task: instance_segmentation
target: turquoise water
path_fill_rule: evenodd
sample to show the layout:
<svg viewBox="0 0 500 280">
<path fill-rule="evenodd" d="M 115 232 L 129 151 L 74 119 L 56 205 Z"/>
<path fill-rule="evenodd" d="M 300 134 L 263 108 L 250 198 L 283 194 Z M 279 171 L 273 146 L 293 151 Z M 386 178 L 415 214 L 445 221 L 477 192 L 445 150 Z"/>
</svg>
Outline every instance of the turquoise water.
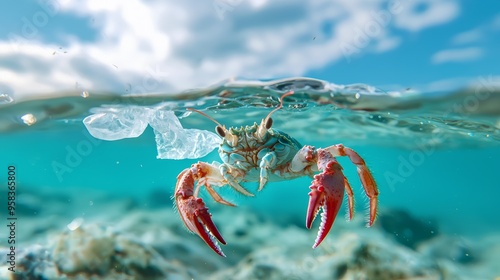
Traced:
<svg viewBox="0 0 500 280">
<path fill-rule="evenodd" d="M 498 178 L 500 151 L 500 93 L 497 89 L 477 86 L 455 91 L 437 93 L 401 92 L 387 92 L 362 85 L 335 87 L 325 82 L 307 79 L 290 79 L 273 82 L 251 83 L 245 81 L 222 84 L 209 88 L 174 94 L 118 98 L 114 95 L 90 92 L 85 98 L 78 93 L 66 93 L 61 97 L 1 104 L 0 172 L 7 173 L 7 165 L 15 166 L 19 193 L 57 193 L 62 195 L 88 190 L 97 190 L 112 196 L 140 201 L 138 208 L 147 208 L 162 201 L 161 211 L 174 212 L 170 199 L 179 173 L 198 160 L 207 162 L 220 161 L 216 150 L 199 159 L 157 159 L 157 149 L 153 129 L 149 126 L 140 137 L 111 141 L 100 140 L 91 136 L 82 122 L 96 108 L 137 106 L 173 110 L 185 128 L 196 128 L 213 132 L 215 124 L 197 114 L 186 114 L 185 107 L 195 107 L 228 126 L 250 125 L 261 120 L 277 105 L 279 96 L 289 90 L 295 90 L 295 94 L 285 99 L 284 108 L 274 114 L 274 127 L 288 133 L 301 143 L 321 147 L 341 143 L 354 149 L 364 158 L 374 175 L 380 191 L 379 208 L 384 211 L 403 209 L 425 223 L 437 224 L 440 232 L 479 241 L 482 236 L 500 236 L 500 219 L 497 212 L 500 189 Z M 243 197 L 230 190 L 221 190 L 222 194 L 246 210 L 264 215 L 280 224 L 290 223 L 304 227 L 310 179 L 306 177 L 290 181 L 269 183 L 265 189 L 252 198 Z M 356 197 L 356 216 L 365 219 L 367 214 L 367 201 L 353 165 L 347 159 L 340 159 Z M 204 194 L 204 199 L 213 213 L 224 206 L 212 202 L 210 196 Z M 43 209 L 52 206 L 40 201 L 35 218 L 44 220 Z M 29 126 L 20 117 L 32 113 L 38 120 Z M 60 213 L 61 217 L 70 216 L 85 216 L 88 207 L 77 213 Z M 343 218 L 346 208 L 342 207 L 335 225 L 345 223 Z M 257 183 L 246 183 L 247 188 L 254 193 L 257 188 Z M 4 189 L 7 181 L 3 174 L 0 182 Z M 106 214 L 106 205 L 101 205 L 102 215 Z M 217 223 L 222 228 L 230 220 Z M 27 244 L 36 242 L 29 239 L 21 241 Z M 131 213 L 123 213 L 124 220 Z M 500 275 L 498 271 L 488 275 Z M 206 246 L 197 240 L 199 246 Z M 191 234 L 193 240 L 199 238 Z"/>
</svg>

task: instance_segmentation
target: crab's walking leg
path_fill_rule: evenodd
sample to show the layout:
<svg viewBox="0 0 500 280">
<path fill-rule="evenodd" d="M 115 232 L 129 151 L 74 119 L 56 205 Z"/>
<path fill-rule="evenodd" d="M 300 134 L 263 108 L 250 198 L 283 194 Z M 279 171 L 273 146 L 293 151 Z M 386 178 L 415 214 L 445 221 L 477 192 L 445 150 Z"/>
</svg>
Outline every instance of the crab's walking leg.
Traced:
<svg viewBox="0 0 500 280">
<path fill-rule="evenodd" d="M 222 204 L 229 206 L 235 207 L 236 205 L 225 200 L 216 192 L 215 191 L 210 185 L 206 184 L 205 187 L 208 192 L 215 201 Z"/>
<path fill-rule="evenodd" d="M 235 206 L 221 198 L 212 188 L 209 184 L 224 185 L 223 178 L 220 174 L 218 168 L 206 163 L 199 162 L 184 170 L 178 175 L 174 196 L 176 205 L 183 222 L 190 231 L 200 236 L 211 249 L 221 256 L 225 256 L 218 244 L 217 240 L 223 244 L 227 244 L 211 219 L 211 215 L 201 198 L 197 197 L 197 193 L 194 189 L 195 181 L 198 180 L 198 182 L 206 186 L 211 196 L 218 202 L 228 205 Z"/>
<path fill-rule="evenodd" d="M 371 173 L 365 163 L 363 159 L 353 150 L 340 144 L 337 144 L 324 149 L 328 151 L 334 156 L 347 156 L 357 167 L 358 174 L 361 180 L 364 190 L 370 201 L 370 207 L 369 226 L 372 226 L 375 220 L 377 211 L 378 195 L 379 194 L 377 186 L 373 177 Z"/>
<path fill-rule="evenodd" d="M 349 220 L 352 220 L 354 213 L 354 195 L 351 187 L 347 179 L 347 178 L 344 177 L 344 181 L 346 192 L 348 196 L 349 217 Z"/>
<path fill-rule="evenodd" d="M 254 196 L 254 195 L 241 186 L 235 178 L 235 176 L 229 171 L 231 170 L 229 166 L 225 164 L 221 164 L 219 168 L 222 175 L 224 179 L 227 183 L 228 184 L 237 191 L 247 196 Z"/>
<path fill-rule="evenodd" d="M 268 170 L 276 166 L 277 159 L 276 158 L 276 154 L 273 152 L 267 152 L 262 158 L 259 165 L 260 169 L 260 181 L 258 191 L 261 191 L 267 183 L 269 174 Z"/>
</svg>

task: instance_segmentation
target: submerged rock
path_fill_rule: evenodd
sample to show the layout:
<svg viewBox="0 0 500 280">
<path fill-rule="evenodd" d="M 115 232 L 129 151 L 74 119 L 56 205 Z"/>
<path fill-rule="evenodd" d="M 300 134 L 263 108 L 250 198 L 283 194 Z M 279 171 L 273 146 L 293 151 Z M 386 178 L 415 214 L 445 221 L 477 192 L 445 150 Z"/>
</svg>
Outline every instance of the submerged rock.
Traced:
<svg viewBox="0 0 500 280">
<path fill-rule="evenodd" d="M 33 245 L 31 246 L 17 251 L 16 262 L 15 266 L 0 267 L 0 279 L 20 280 L 29 279 L 45 280 L 46 279 L 62 279 L 58 276 L 58 272 L 52 259 L 50 250 L 45 247 L 37 245 Z M 7 252 L 5 250 L 0 249 L 0 255 L 4 257 Z M 6 263 L 2 259 L 2 265 Z"/>
<path fill-rule="evenodd" d="M 424 222 L 420 219 L 411 215 L 408 211 L 400 209 L 385 209 L 380 212 L 377 220 L 383 230 L 392 235 L 396 241 L 410 248 L 415 249 L 419 243 L 430 239 L 434 237 L 438 234 L 438 228 L 433 221 Z"/>
<path fill-rule="evenodd" d="M 469 264 L 478 261 L 478 254 L 476 249 L 472 246 L 471 242 L 463 238 L 443 235 L 423 243 L 418 247 L 418 251 L 432 258 L 439 259 L 445 259 L 456 263 L 465 264 Z"/>
<path fill-rule="evenodd" d="M 440 267 L 431 260 L 409 249 L 399 246 L 375 232 L 370 232 L 370 234 L 344 233 L 336 237 L 334 241 L 326 242 L 314 252 L 309 246 L 305 247 L 303 242 L 263 247 L 254 251 L 234 267 L 214 274 L 210 279 L 246 279 L 361 279 L 380 280 L 401 279 L 441 279 L 442 272 Z"/>
<path fill-rule="evenodd" d="M 198 237 L 188 232 L 178 214 L 169 209 L 164 210 L 140 211 L 135 211 L 115 225 L 120 231 L 135 236 L 135 238 L 152 247 L 165 261 L 179 265 L 188 270 L 192 278 L 197 279 L 203 279 L 203 275 L 210 274 L 220 269 L 226 268 L 230 262 L 229 259 L 221 258 L 214 254 L 210 248 Z"/>
<path fill-rule="evenodd" d="M 133 239 L 96 225 L 84 226 L 71 231 L 64 232 L 55 238 L 55 243 L 48 248 L 33 247 L 22 254 L 19 259 L 19 265 L 16 273 L 11 274 L 11 279 L 120 279 L 184 279 L 191 278 L 186 269 L 175 263 L 167 261 L 149 246 Z"/>
</svg>

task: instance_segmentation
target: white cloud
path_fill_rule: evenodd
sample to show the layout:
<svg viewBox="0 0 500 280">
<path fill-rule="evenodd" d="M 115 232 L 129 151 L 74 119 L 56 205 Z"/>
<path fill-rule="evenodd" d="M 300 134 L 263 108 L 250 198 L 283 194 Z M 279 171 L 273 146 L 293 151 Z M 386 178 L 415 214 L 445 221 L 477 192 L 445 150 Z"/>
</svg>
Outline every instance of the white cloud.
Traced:
<svg viewBox="0 0 500 280">
<path fill-rule="evenodd" d="M 478 59 L 478 58 L 482 57 L 483 53 L 482 49 L 478 47 L 469 47 L 471 48 L 453 49 L 442 50 L 436 53 L 432 56 L 431 61 L 436 64 L 444 63 L 449 62 L 464 62 Z"/>
<path fill-rule="evenodd" d="M 399 2 L 401 10 L 395 12 L 390 10 L 386 0 L 368 1 L 326 0 L 304 1 L 299 0 L 279 1 L 254 0 L 172 1 L 151 0 L 146 3 L 138 0 L 123 1 L 115 0 L 103 1 L 99 0 L 79 1 L 58 0 L 59 8 L 56 15 L 73 16 L 88 19 L 97 34 L 95 42 L 81 41 L 73 34 L 61 34 L 60 38 L 68 38 L 62 46 L 65 53 L 59 50 L 60 45 L 49 44 L 31 39 L 21 43 L 18 47 L 10 41 L 0 41 L 0 91 L 6 91 L 19 97 L 28 93 L 61 91 L 77 87 L 86 90 L 110 90 L 121 93 L 130 92 L 168 92 L 209 85 L 230 77 L 263 78 L 300 75 L 357 53 L 389 51 L 397 47 L 402 39 L 392 33 L 391 26 L 395 25 L 410 30 L 417 30 L 449 21 L 458 13 L 458 6 L 453 1 L 447 0 L 428 2 L 429 8 L 423 13 L 414 10 L 415 0 L 409 5 L 405 2 Z M 223 21 L 214 7 L 214 3 L 224 3 Z M 345 46 L 349 46 L 352 53 L 346 52 Z"/>
<path fill-rule="evenodd" d="M 388 51 L 395 48 L 400 45 L 401 41 L 401 39 L 397 37 L 387 37 L 389 38 L 385 38 L 379 41 L 375 47 L 375 51 L 378 52 L 383 52 Z"/>
<path fill-rule="evenodd" d="M 472 83 L 473 79 L 469 77 L 455 77 L 441 80 L 433 81 L 425 84 L 421 84 L 414 87 L 421 92 L 428 92 L 426 93 L 436 92 L 449 93 L 452 91 L 462 89 L 466 85 Z"/>
<path fill-rule="evenodd" d="M 408 1 L 402 1 L 402 12 L 397 15 L 395 23 L 399 27 L 411 31 L 418 31 L 425 28 L 446 23 L 452 20 L 458 16 L 460 9 L 458 2 L 453 0 L 438 1 L 432 0 L 410 0 Z"/>
<path fill-rule="evenodd" d="M 465 32 L 460 33 L 456 35 L 452 38 L 452 42 L 455 44 L 463 44 L 472 43 L 476 42 L 482 38 L 483 34 L 482 30 L 480 28 L 476 28 Z"/>
<path fill-rule="evenodd" d="M 490 40 L 496 38 L 498 30 L 500 30 L 500 14 L 497 14 L 487 23 L 479 25 L 474 28 L 464 32 L 455 35 L 452 39 L 452 43 L 456 44 L 460 44 L 477 43 L 484 40 Z"/>
<path fill-rule="evenodd" d="M 415 92 L 429 94 L 431 93 L 434 97 L 438 93 L 449 94 L 457 90 L 462 90 L 465 88 L 474 88 L 474 90 L 486 90 L 492 92 L 496 90 L 500 90 L 500 76 L 487 75 L 485 76 L 460 76 L 421 83 L 411 84 L 389 84 L 381 85 L 379 86 L 385 90 L 392 90 L 396 93 L 404 94 L 410 92 Z"/>
</svg>

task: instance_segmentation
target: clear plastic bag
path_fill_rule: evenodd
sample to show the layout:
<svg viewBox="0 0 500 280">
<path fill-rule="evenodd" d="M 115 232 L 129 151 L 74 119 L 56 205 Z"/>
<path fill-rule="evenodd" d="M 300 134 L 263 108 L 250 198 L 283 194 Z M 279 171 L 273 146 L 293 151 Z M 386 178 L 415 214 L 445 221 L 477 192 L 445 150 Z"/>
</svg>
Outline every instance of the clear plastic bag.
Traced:
<svg viewBox="0 0 500 280">
<path fill-rule="evenodd" d="M 158 154 L 156 158 L 163 159 L 190 159 L 203 157 L 209 153 L 220 144 L 221 138 L 214 133 L 205 130 L 193 129 L 184 129 L 175 114 L 171 111 L 134 106 L 127 107 L 103 108 L 93 109 L 94 114 L 85 118 L 83 122 L 89 132 L 93 137 L 104 140 L 113 141 L 128 138 L 132 138 L 140 136 L 149 124 L 154 130 Z"/>
</svg>

